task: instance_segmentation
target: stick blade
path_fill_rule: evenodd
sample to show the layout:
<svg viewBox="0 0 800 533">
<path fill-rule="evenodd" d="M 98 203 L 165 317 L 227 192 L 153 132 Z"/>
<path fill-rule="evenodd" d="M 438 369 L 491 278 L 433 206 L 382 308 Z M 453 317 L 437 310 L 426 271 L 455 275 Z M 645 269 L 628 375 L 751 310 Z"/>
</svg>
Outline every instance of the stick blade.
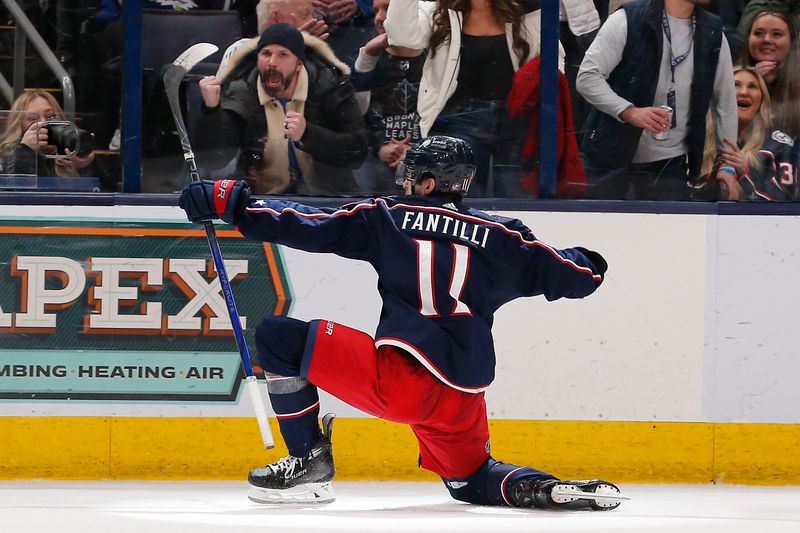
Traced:
<svg viewBox="0 0 800 533">
<path fill-rule="evenodd" d="M 188 48 L 178 56 L 164 74 L 164 85 L 167 91 L 168 95 L 177 91 L 177 89 L 186 73 L 203 60 L 218 50 L 217 46 L 210 43 L 198 43 Z"/>
<path fill-rule="evenodd" d="M 219 49 L 216 45 L 209 43 L 198 43 L 188 48 L 173 61 L 173 65 L 177 65 L 183 67 L 186 72 L 190 71 L 195 65 L 215 52 Z"/>
</svg>

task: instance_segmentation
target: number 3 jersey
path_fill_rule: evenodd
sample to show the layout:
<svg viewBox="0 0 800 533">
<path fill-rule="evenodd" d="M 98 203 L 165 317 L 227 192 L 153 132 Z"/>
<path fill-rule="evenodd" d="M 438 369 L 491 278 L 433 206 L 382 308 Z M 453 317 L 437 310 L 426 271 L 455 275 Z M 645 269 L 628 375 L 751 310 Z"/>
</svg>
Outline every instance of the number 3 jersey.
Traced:
<svg viewBox="0 0 800 533">
<path fill-rule="evenodd" d="M 773 130 L 766 138 L 761 148 L 757 154 L 757 165 L 750 166 L 740 181 L 746 200 L 791 201 L 799 199 L 798 194 L 800 190 L 798 186 L 798 149 L 794 140 L 788 135 L 778 130 Z"/>
<path fill-rule="evenodd" d="M 375 337 L 377 346 L 388 344 L 405 350 L 448 386 L 467 392 L 481 392 L 494 379 L 495 355 L 491 330 L 494 312 L 503 304 L 518 297 L 543 295 L 549 300 L 565 297 L 580 298 L 591 294 L 601 283 L 602 277 L 588 258 L 577 248 L 560 250 L 541 242 L 519 220 L 494 216 L 454 203 L 443 197 L 403 196 L 371 199 L 337 208 L 316 208 L 292 202 L 276 200 L 253 200 L 237 221 L 238 230 L 248 238 L 276 243 L 311 252 L 326 252 L 369 262 L 378 273 L 378 291 L 382 299 L 382 309 Z"/>
</svg>

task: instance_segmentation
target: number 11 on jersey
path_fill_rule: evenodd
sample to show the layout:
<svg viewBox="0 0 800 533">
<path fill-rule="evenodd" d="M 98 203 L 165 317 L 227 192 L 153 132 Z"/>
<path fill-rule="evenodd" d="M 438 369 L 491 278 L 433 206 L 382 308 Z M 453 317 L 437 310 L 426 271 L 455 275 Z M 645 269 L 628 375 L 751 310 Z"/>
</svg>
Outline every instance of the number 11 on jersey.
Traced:
<svg viewBox="0 0 800 533">
<path fill-rule="evenodd" d="M 434 268 L 434 242 L 429 240 L 414 239 L 417 249 L 418 287 L 420 302 L 420 314 L 429 317 L 441 317 L 437 307 L 436 298 Z M 471 316 L 472 312 L 468 306 L 460 300 L 465 284 L 469 269 L 470 255 L 470 249 L 466 246 L 459 244 L 451 243 L 453 258 L 453 266 L 449 282 L 448 294 L 453 300 L 450 316 Z"/>
</svg>

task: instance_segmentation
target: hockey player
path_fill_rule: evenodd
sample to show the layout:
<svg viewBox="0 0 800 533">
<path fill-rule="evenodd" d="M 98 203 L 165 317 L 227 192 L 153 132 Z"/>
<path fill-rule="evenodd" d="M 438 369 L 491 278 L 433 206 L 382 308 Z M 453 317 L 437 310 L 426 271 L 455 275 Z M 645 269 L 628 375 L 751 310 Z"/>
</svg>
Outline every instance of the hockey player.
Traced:
<svg viewBox="0 0 800 533">
<path fill-rule="evenodd" d="M 461 204 L 476 170 L 471 150 L 465 140 L 435 135 L 409 151 L 397 170 L 397 180 L 407 195 L 364 200 L 334 209 L 321 209 L 283 200 L 250 200 L 245 182 L 229 180 L 192 182 L 183 192 L 179 203 L 193 223 L 220 217 L 251 239 L 276 243 L 311 252 L 327 252 L 368 262 L 376 269 L 383 306 L 375 337 L 328 320 L 303 321 L 281 316 L 267 316 L 255 332 L 260 365 L 265 369 L 269 396 L 290 455 L 249 475 L 250 499 L 260 502 L 327 503 L 335 499 L 331 483 L 335 473 L 331 445 L 332 415 L 325 416 L 320 430 L 318 386 L 358 409 L 377 417 L 410 425 L 419 443 L 421 467 L 439 474 L 454 499 L 477 504 L 521 507 L 614 509 L 623 498 L 615 485 L 605 481 L 562 481 L 544 472 L 497 461 L 491 457 L 484 392 L 494 378 L 495 358 L 491 328 L 495 309 L 520 296 L 544 295 L 547 299 L 587 297 L 602 283 L 607 264 L 600 254 L 582 248 L 556 249 L 538 240 L 521 221 L 482 213 Z"/>
</svg>

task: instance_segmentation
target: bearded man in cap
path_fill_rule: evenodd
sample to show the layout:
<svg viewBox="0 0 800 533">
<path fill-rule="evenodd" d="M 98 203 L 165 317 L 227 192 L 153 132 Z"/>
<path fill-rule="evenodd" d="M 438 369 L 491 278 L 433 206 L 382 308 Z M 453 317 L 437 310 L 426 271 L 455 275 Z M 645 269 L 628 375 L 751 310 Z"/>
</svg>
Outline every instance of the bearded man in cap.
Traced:
<svg viewBox="0 0 800 533">
<path fill-rule="evenodd" d="M 350 69 L 336 57 L 324 41 L 301 32 L 291 25 L 280 23 L 268 27 L 261 35 L 236 48 L 226 60 L 217 75 L 203 78 L 199 84 L 203 101 L 196 142 L 198 158 L 205 170 L 222 169 L 236 159 L 236 175 L 246 178 L 255 194 L 289 194 L 338 195 L 358 192 L 351 170 L 359 167 L 366 155 L 368 140 L 366 128 L 355 97 L 355 91 L 349 80 Z"/>
</svg>

